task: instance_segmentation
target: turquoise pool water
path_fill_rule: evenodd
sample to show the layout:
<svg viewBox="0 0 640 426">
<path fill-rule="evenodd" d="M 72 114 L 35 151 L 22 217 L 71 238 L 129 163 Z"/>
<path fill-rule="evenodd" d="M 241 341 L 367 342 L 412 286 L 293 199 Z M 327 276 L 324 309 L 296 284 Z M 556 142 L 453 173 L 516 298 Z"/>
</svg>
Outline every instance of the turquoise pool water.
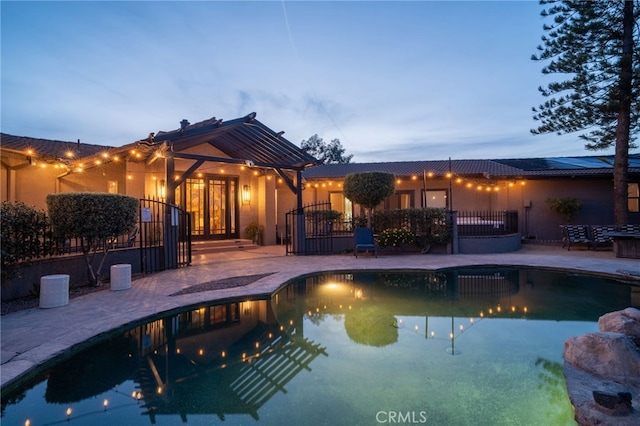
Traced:
<svg viewBox="0 0 640 426">
<path fill-rule="evenodd" d="M 629 285 L 594 277 L 530 269 L 474 268 L 426 273 L 365 272 L 315 275 L 290 283 L 267 300 L 234 300 L 219 304 L 206 305 L 130 327 L 64 359 L 11 394 L 2 391 L 2 425 L 43 425 L 60 423 L 82 425 L 210 424 L 253 425 L 366 425 L 389 424 L 470 425 L 566 425 L 575 424 L 562 373 L 562 347 L 568 336 L 597 331 L 597 318 L 604 313 L 638 305 L 637 295 Z"/>
</svg>

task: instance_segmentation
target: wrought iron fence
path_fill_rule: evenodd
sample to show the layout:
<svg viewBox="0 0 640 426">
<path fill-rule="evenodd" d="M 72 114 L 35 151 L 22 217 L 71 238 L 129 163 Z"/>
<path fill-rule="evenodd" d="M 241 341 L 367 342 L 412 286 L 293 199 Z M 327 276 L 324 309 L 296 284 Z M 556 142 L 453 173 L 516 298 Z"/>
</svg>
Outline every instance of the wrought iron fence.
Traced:
<svg viewBox="0 0 640 426">
<path fill-rule="evenodd" d="M 149 273 L 191 265 L 191 228 L 189 213 L 177 207 L 155 199 L 140 199 L 140 217 L 139 221 L 141 270 L 145 273 Z"/>
<path fill-rule="evenodd" d="M 459 211 L 457 214 L 457 224 L 458 236 L 464 237 L 471 236 L 489 236 L 513 234 L 518 232 L 518 212 L 514 210 L 509 210 L 505 211 Z"/>
<path fill-rule="evenodd" d="M 103 252 L 105 245 L 108 250 L 127 249 L 140 249 L 142 271 L 149 273 L 175 267 L 185 266 L 191 264 L 191 241 L 190 218 L 187 212 L 175 206 L 171 206 L 158 200 L 140 199 L 140 218 L 135 228 L 132 232 L 118 236 L 110 237 L 105 241 L 99 241 L 97 245 L 97 253 Z M 63 240 L 56 238 L 52 226 L 42 231 L 38 238 L 38 244 L 42 249 L 36 250 L 32 259 L 40 259 L 82 253 L 82 242 L 80 238 L 74 238 Z M 165 234 L 165 224 L 170 231 Z"/>
<path fill-rule="evenodd" d="M 333 249 L 333 237 L 339 234 L 352 233 L 350 222 L 344 220 L 341 213 L 331 209 L 331 205 L 328 201 L 323 203 L 312 204 L 304 206 L 300 210 L 296 209 L 292 210 L 286 214 L 286 232 L 285 241 L 287 254 L 325 254 L 332 253 Z"/>
</svg>

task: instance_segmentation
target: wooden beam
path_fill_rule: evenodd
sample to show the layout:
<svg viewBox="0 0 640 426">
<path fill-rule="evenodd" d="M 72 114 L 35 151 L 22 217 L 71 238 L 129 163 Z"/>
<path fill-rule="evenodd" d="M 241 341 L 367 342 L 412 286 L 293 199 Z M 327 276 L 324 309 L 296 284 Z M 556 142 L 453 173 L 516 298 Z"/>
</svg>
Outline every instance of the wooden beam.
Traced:
<svg viewBox="0 0 640 426">
<path fill-rule="evenodd" d="M 304 168 L 300 167 L 284 166 L 285 165 L 255 161 L 248 159 L 243 159 L 224 157 L 178 152 L 171 151 L 166 153 L 166 156 L 171 156 L 175 158 L 194 160 L 210 161 L 234 164 L 243 164 L 252 166 L 279 169 L 285 169 L 298 171 L 302 171 Z"/>
<path fill-rule="evenodd" d="M 296 187 L 294 181 L 280 169 L 278 168 L 274 168 L 274 169 L 287 185 L 291 191 L 295 194 L 297 194 Z"/>
</svg>

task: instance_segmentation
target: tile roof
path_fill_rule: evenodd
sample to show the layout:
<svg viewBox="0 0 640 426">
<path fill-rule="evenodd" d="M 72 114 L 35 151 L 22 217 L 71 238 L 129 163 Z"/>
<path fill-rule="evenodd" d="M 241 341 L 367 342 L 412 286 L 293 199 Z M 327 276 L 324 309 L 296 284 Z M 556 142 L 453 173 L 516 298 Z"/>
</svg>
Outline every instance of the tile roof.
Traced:
<svg viewBox="0 0 640 426">
<path fill-rule="evenodd" d="M 113 147 L 76 142 L 53 140 L 44 139 L 9 135 L 4 133 L 0 133 L 0 146 L 5 150 L 20 153 L 25 153 L 31 149 L 40 158 L 51 160 L 57 160 L 67 158 L 67 153 L 72 152 L 74 158 L 80 158 L 92 156 L 108 150 Z"/>
<path fill-rule="evenodd" d="M 463 176 L 475 176 L 513 178 L 527 178 L 559 176 L 592 176 L 611 175 L 613 167 L 613 156 L 591 156 L 587 157 L 565 157 L 485 160 L 463 160 L 411 161 L 367 163 L 327 164 L 309 168 L 302 174 L 305 179 L 325 179 L 340 178 L 350 173 L 374 171 L 386 172 L 401 176 L 420 175 L 431 172 L 438 176 L 443 176 L 451 170 L 454 175 Z M 629 174 L 640 174 L 640 155 L 629 155 Z"/>
</svg>

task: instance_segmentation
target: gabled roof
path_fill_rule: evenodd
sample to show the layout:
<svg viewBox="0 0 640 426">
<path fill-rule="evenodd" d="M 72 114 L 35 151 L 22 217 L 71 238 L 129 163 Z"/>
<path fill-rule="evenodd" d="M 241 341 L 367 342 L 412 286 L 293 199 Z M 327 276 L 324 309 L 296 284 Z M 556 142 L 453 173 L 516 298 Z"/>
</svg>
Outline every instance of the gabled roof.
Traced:
<svg viewBox="0 0 640 426">
<path fill-rule="evenodd" d="M 369 163 L 327 164 L 307 169 L 303 174 L 304 179 L 332 179 L 341 178 L 350 173 L 375 171 L 391 173 L 400 176 L 422 175 L 424 173 L 432 173 L 436 176 L 445 176 L 450 170 L 452 174 L 459 176 L 479 176 L 499 178 L 522 178 L 574 176 L 599 176 L 612 174 L 614 156 L 593 156 L 591 157 L 566 157 L 525 159 L 465 160 L 413 161 Z M 640 174 L 640 155 L 629 155 L 629 174 Z"/>
<path fill-rule="evenodd" d="M 79 158 L 92 156 L 110 149 L 111 147 L 100 145 L 96 145 L 77 142 L 73 142 L 35 138 L 20 136 L 15 136 L 3 133 L 0 133 L 0 144 L 3 150 L 21 154 L 25 154 L 28 150 L 32 150 L 37 157 L 55 160 L 69 158 L 69 153 L 72 153 L 74 158 Z"/>
<path fill-rule="evenodd" d="M 170 142 L 174 152 L 182 151 L 188 148 L 205 143 L 210 144 L 231 158 L 246 160 L 251 162 L 258 166 L 273 167 L 285 169 L 301 170 L 318 163 L 316 159 L 283 137 L 283 132 L 276 133 L 254 118 L 257 113 L 252 113 L 244 117 L 228 121 L 214 118 L 193 124 L 183 121 L 183 127 L 178 129 L 167 132 L 162 131 L 153 137 L 153 143 Z"/>
</svg>

